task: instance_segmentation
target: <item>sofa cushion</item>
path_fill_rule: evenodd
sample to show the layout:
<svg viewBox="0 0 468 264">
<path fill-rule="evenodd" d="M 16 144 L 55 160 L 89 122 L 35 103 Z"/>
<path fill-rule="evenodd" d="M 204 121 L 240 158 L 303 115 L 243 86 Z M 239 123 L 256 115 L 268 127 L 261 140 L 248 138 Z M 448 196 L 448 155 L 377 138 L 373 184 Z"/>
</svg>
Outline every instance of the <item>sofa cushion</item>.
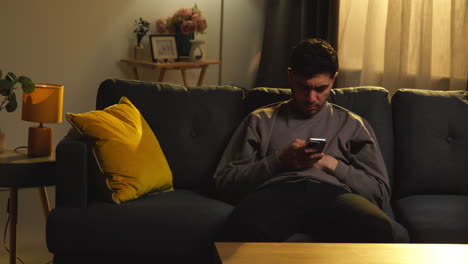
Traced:
<svg viewBox="0 0 468 264">
<path fill-rule="evenodd" d="M 102 191 L 107 199 L 118 203 L 135 199 L 148 192 L 172 190 L 172 174 L 158 141 L 151 129 L 136 107 L 126 97 L 122 97 L 118 104 L 110 106 L 103 110 L 98 110 L 80 114 L 67 113 L 67 119 L 73 127 L 83 135 L 92 138 L 93 142 L 92 147 L 102 173 Z"/>
<path fill-rule="evenodd" d="M 229 86 L 216 86 L 188 88 L 181 86 L 165 83 L 158 83 L 118 80 L 106 80 L 99 86 L 96 108 L 102 109 L 117 102 L 122 95 L 128 97 L 140 111 L 157 136 L 173 174 L 174 188 L 194 189 L 208 192 L 214 190 L 213 174 L 226 145 L 242 117 L 244 91 L 240 88 Z"/>
<path fill-rule="evenodd" d="M 213 242 L 233 208 L 232 206 L 223 202 L 208 198 L 192 191 L 177 189 L 173 191 L 146 195 L 134 200 L 120 204 L 101 202 L 95 202 L 89 205 L 86 211 L 76 208 L 57 208 L 49 215 L 47 223 L 47 244 L 50 252 L 95 252 L 100 256 L 117 252 L 121 255 L 153 256 L 202 255 L 212 249 Z M 61 241 L 68 241 L 62 244 Z"/>
<path fill-rule="evenodd" d="M 412 242 L 417 243 L 468 243 L 468 195 L 416 195 L 397 200 L 395 204 L 395 210 L 398 219 L 408 230 Z"/>
<path fill-rule="evenodd" d="M 398 198 L 414 194 L 468 194 L 468 107 L 468 91 L 438 91 L 407 89 L 400 89 L 392 98 L 395 135 L 395 169 L 398 176 L 396 183 L 396 191 Z"/>
</svg>

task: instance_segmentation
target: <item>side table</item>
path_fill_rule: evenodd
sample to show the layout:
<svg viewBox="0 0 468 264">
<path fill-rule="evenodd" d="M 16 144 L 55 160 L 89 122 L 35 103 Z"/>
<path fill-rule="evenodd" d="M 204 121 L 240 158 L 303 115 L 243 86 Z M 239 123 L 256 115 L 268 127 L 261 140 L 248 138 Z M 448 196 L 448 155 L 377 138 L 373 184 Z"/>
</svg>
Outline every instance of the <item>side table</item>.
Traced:
<svg viewBox="0 0 468 264">
<path fill-rule="evenodd" d="M 147 67 L 154 69 L 160 68 L 158 82 L 163 82 L 167 70 L 180 70 L 181 72 L 183 81 L 185 86 L 188 86 L 188 83 L 186 73 L 186 69 L 195 69 L 199 68 L 201 69 L 197 84 L 197 86 L 201 86 L 203 82 L 207 67 L 211 64 L 219 64 L 221 61 L 213 60 L 187 61 L 171 62 L 155 62 L 140 60 L 127 59 L 123 59 L 120 61 L 126 63 L 132 67 L 134 75 L 135 80 L 139 80 L 138 66 Z"/>
<path fill-rule="evenodd" d="M 10 214 L 11 218 L 9 238 L 10 237 L 9 245 L 10 247 L 10 264 L 16 263 L 16 240 L 18 203 L 18 190 L 21 188 L 38 187 L 44 215 L 46 219 L 50 209 L 46 186 L 54 185 L 55 181 L 55 154 L 48 157 L 28 157 L 27 150 L 21 151 L 7 150 L 0 154 L 0 187 L 10 188 Z"/>
</svg>

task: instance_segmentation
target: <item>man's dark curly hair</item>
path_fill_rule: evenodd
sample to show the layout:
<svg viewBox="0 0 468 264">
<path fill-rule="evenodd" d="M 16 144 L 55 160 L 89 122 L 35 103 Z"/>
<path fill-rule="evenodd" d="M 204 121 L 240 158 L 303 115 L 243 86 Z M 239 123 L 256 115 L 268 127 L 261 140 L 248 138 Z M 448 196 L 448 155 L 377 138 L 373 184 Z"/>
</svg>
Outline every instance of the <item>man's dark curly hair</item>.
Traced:
<svg viewBox="0 0 468 264">
<path fill-rule="evenodd" d="M 338 70 L 338 57 L 334 48 L 327 42 L 321 39 L 313 38 L 311 39 L 306 39 L 293 48 L 290 58 L 290 64 L 289 66 L 293 73 L 308 76 L 312 76 L 323 73 L 328 73 L 331 79 Z"/>
</svg>

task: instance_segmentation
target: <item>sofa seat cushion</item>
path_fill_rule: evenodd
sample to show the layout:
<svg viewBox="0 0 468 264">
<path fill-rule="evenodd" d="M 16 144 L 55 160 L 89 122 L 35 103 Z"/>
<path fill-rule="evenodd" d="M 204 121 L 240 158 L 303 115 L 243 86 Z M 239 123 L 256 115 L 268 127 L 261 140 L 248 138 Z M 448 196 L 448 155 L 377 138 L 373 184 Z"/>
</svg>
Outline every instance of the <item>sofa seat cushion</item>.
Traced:
<svg viewBox="0 0 468 264">
<path fill-rule="evenodd" d="M 417 243 L 468 243 L 468 195 L 414 195 L 397 200 L 395 206 L 395 211 L 400 222 L 403 225 L 408 229 L 411 241 Z"/>
<path fill-rule="evenodd" d="M 81 251 L 100 254 L 104 255 L 117 252 L 121 255 L 134 255 L 173 256 L 182 255 L 186 256 L 204 254 L 212 249 L 212 245 L 233 208 L 229 204 L 203 196 L 195 192 L 186 190 L 176 190 L 143 196 L 138 199 L 120 204 L 105 202 L 95 202 L 89 205 L 87 209 L 71 208 L 57 208 L 49 215 L 47 223 L 47 244 L 50 252 L 70 252 Z"/>
</svg>

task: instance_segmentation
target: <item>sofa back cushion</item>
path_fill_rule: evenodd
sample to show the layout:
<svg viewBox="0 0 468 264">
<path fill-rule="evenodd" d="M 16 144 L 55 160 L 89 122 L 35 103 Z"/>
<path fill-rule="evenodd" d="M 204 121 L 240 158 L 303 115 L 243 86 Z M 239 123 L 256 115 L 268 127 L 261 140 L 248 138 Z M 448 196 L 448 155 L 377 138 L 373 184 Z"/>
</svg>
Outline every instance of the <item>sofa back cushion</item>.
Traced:
<svg viewBox="0 0 468 264">
<path fill-rule="evenodd" d="M 398 197 L 402 197 L 414 194 L 468 194 L 468 91 L 437 91 L 406 89 L 399 89 L 392 98 L 395 141 L 395 166 L 397 178 L 395 183 Z"/>
<path fill-rule="evenodd" d="M 212 176 L 227 143 L 242 117 L 244 92 L 240 88 L 229 86 L 190 88 L 171 84 L 117 80 L 105 80 L 99 87 L 97 98 L 96 108 L 101 109 L 118 102 L 121 96 L 129 98 L 142 114 L 158 139 L 173 174 L 174 188 L 195 189 L 203 191 L 211 191 L 213 186 Z"/>
<path fill-rule="evenodd" d="M 339 88 L 332 89 L 328 101 L 341 106 L 359 115 L 368 121 L 375 131 L 380 148 L 386 164 L 390 179 L 390 183 L 393 184 L 393 142 L 392 119 L 392 111 L 387 90 L 381 87 L 366 86 L 361 87 Z M 258 87 L 249 91 L 246 97 L 246 111 L 249 112 L 259 107 L 279 101 L 287 100 L 291 98 L 290 89 Z"/>
</svg>

